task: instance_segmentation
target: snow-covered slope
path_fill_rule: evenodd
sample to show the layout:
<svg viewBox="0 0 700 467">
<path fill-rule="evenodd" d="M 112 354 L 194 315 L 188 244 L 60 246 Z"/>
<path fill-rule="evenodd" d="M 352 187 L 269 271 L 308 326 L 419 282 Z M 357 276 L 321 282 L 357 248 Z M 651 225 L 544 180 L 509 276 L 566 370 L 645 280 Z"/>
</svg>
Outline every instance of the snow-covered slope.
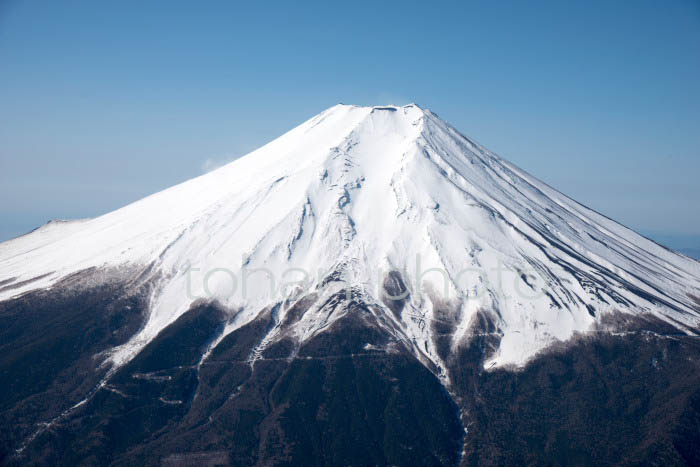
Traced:
<svg viewBox="0 0 700 467">
<path fill-rule="evenodd" d="M 700 318 L 700 264 L 670 251 L 564 196 L 461 134 L 430 112 L 415 105 L 379 107 L 337 106 L 325 111 L 259 149 L 223 167 L 95 219 L 49 224 L 25 236 L 0 244 L 0 301 L 54 283 L 72 273 L 93 267 L 125 271 L 143 270 L 158 283 L 145 327 L 130 343 L 114 352 L 112 359 L 122 364 L 199 298 L 215 299 L 231 309 L 242 310 L 228 326 L 227 333 L 254 318 L 265 307 L 311 293 L 326 297 L 345 287 L 385 312 L 394 333 L 439 364 L 431 320 L 453 323 L 453 347 L 469 340 L 477 314 L 491 316 L 501 337 L 500 346 L 486 365 L 521 364 L 554 341 L 568 339 L 576 332 L 596 331 L 607 314 L 650 312 L 684 332 L 696 332 Z M 382 304 L 382 287 L 389 271 L 398 271 L 409 293 L 407 305 L 395 314 Z M 326 328 L 335 318 L 311 309 L 292 330 L 300 341 Z M 334 273 L 343 275 L 344 282 L 327 282 Z"/>
</svg>

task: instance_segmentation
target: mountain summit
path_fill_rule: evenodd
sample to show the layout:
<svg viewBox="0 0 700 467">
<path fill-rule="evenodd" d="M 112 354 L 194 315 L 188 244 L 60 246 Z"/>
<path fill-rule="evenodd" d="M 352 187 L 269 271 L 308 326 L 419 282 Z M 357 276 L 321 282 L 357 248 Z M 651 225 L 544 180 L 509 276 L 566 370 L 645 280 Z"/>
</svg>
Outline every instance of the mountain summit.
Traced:
<svg viewBox="0 0 700 467">
<path fill-rule="evenodd" d="M 439 363 L 430 321 L 446 321 L 454 331 L 451 345 L 456 346 L 468 338 L 479 313 L 486 315 L 502 338 L 487 365 L 521 364 L 552 341 L 569 339 L 574 333 L 597 330 L 610 313 L 651 313 L 684 332 L 697 331 L 700 315 L 695 297 L 700 296 L 700 263 L 671 252 L 575 202 L 462 135 L 431 112 L 412 104 L 407 106 L 362 107 L 343 105 L 332 107 L 261 148 L 217 170 L 154 195 L 96 219 L 51 225 L 0 246 L 0 282 L 13 281 L 0 295 L 0 300 L 52 284 L 72 273 L 89 268 L 146 269 L 159 283 L 145 327 L 113 357 L 121 363 L 186 311 L 198 297 L 217 301 L 229 308 L 243 310 L 226 333 L 254 318 L 266 305 L 298 299 L 301 292 L 318 294 L 319 305 L 338 288 L 328 286 L 328 276 L 343 274 L 340 283 L 377 308 L 385 325 L 419 354 Z M 300 340 L 322 330 L 338 316 L 307 313 L 293 333 Z M 388 278 L 401 286 L 401 311 L 383 306 L 383 284 Z"/>
<path fill-rule="evenodd" d="M 26 346 L 2 367 L 9 376 L 22 377 L 21 362 L 55 350 L 55 368 L 32 383 L 14 383 L 14 408 L 6 408 L 5 424 L 22 419 L 44 424 L 36 431 L 24 422 L 5 443 L 21 456 L 59 432 L 68 419 L 81 428 L 69 435 L 82 442 L 111 423 L 129 424 L 110 408 L 112 397 L 131 410 L 151 410 L 150 427 L 100 450 L 132 460 L 145 455 L 146 438 L 162 448 L 170 436 L 220 432 L 210 424 L 243 427 L 244 414 L 252 410 L 256 436 L 245 452 L 235 452 L 212 433 L 209 446 L 199 447 L 213 459 L 273 459 L 265 451 L 280 442 L 295 461 L 294 446 L 315 446 L 310 453 L 327 453 L 329 441 L 289 440 L 288 419 L 311 424 L 297 406 L 283 404 L 305 395 L 302 382 L 313 376 L 321 386 L 344 383 L 305 367 L 304 361 L 383 358 L 394 363 L 383 368 L 354 367 L 360 386 L 380 374 L 400 380 L 406 404 L 421 404 L 412 398 L 426 390 L 434 400 L 437 419 L 421 419 L 416 436 L 427 436 L 423 446 L 437 464 L 464 460 L 470 451 L 464 429 L 469 423 L 465 368 L 476 374 L 526 367 L 548 351 L 586 336 L 633 333 L 642 328 L 655 335 L 697 336 L 700 323 L 700 263 L 668 250 L 563 195 L 455 130 L 433 113 L 413 104 L 405 106 L 334 106 L 255 151 L 223 167 L 94 219 L 51 223 L 0 246 L 0 318 L 14 317 L 5 339 Z M 27 330 L 11 327 L 30 319 L 36 331 L 45 318 L 58 337 L 38 346 Z M 271 378 L 258 372 L 274 361 L 299 379 Z M 332 420 L 338 408 L 327 401 L 315 408 L 314 420 Z M 60 401 L 39 409 L 30 396 L 47 390 Z M 377 450 L 362 462 L 395 462 L 401 455 Z M 220 410 L 238 413 L 232 420 L 216 422 Z M 436 383 L 409 386 L 417 373 Z M 445 429 L 450 435 L 442 441 L 426 434 Z M 72 381 L 67 373 L 79 371 L 84 381 Z M 245 399 L 245 410 L 225 407 Z M 461 418 L 452 420 L 453 404 L 460 408 Z M 351 409 L 360 401 L 343 401 Z"/>
</svg>

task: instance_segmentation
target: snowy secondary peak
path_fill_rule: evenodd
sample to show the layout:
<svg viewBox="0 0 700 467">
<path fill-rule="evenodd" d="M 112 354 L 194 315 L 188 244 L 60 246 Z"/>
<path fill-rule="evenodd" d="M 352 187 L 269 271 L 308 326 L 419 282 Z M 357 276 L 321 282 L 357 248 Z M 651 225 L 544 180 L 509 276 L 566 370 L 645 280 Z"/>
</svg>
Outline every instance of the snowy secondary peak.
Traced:
<svg viewBox="0 0 700 467">
<path fill-rule="evenodd" d="M 470 341 L 479 320 L 487 319 L 500 341 L 486 365 L 522 364 L 553 342 L 568 340 L 577 333 L 600 331 L 614 314 L 651 315 L 686 333 L 696 333 L 700 319 L 700 263 L 668 250 L 572 200 L 484 148 L 418 105 L 361 107 L 339 104 L 321 113 L 255 151 L 223 167 L 94 219 L 50 224 L 24 236 L 0 244 L 0 300 L 52 285 L 73 273 L 91 268 L 150 278 L 155 284 L 147 323 L 134 339 L 112 353 L 113 362 L 122 364 L 198 300 L 215 300 L 236 313 L 224 332 L 238 328 L 271 306 L 280 305 L 281 322 L 290 305 L 302 297 L 315 296 L 320 299 L 285 333 L 301 341 L 327 328 L 343 311 L 323 312 L 324 299 L 343 290 L 367 303 L 396 338 L 405 341 L 423 359 L 439 365 L 446 352 L 436 349 L 436 322 L 448 325 L 452 350 Z M 402 305 L 391 308 L 385 297 L 388 283 Z"/>
</svg>

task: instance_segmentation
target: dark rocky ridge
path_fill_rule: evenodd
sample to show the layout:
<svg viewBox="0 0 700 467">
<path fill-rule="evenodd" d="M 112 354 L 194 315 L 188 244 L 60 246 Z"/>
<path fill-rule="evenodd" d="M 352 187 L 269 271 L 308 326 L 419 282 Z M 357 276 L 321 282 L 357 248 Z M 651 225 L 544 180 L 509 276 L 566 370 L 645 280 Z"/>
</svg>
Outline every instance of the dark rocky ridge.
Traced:
<svg viewBox="0 0 700 467">
<path fill-rule="evenodd" d="M 318 297 L 308 296 L 297 300 L 281 324 L 275 307 L 260 311 L 256 319 L 221 339 L 201 365 L 202 356 L 233 314 L 211 303 L 197 303 L 112 376 L 102 388 L 90 393 L 108 372 L 95 355 L 128 339 L 141 325 L 148 285 L 126 290 L 123 283 L 115 282 L 78 290 L 68 281 L 64 287 L 34 292 L 0 305 L 0 371 L 4 381 L 0 403 L 2 465 L 452 465 L 634 465 L 699 465 L 700 457 L 700 341 L 679 335 L 652 318 L 621 316 L 604 323 L 607 329 L 629 330 L 629 334 L 592 333 L 545 352 L 523 369 L 483 371 L 483 362 L 499 340 L 489 313 L 483 312 L 469 344 L 446 359 L 452 387 L 445 389 L 436 375 L 414 357 L 408 347 L 384 331 L 370 305 L 337 294 L 324 305 L 347 312 L 342 319 L 301 345 L 287 336 L 273 342 L 258 354 L 253 351 L 275 325 L 288 326 L 299 320 Z M 88 395 L 88 400 L 39 433 L 19 455 L 15 453 L 42 422 L 52 420 Z M 439 322 L 438 349 L 450 345 L 451 322 Z M 393 297 L 403 290 L 399 277 L 386 282 Z"/>
<path fill-rule="evenodd" d="M 90 278 L 94 271 L 88 270 L 66 278 L 50 290 L 40 290 L 0 303 L 0 410 L 0 459 L 6 459 L 45 422 L 52 420 L 91 393 L 108 371 L 108 367 L 102 367 L 100 353 L 126 342 L 142 325 L 146 310 L 146 299 L 149 293 L 149 284 L 98 281 L 98 285 L 78 288 L 77 284 Z"/>
</svg>

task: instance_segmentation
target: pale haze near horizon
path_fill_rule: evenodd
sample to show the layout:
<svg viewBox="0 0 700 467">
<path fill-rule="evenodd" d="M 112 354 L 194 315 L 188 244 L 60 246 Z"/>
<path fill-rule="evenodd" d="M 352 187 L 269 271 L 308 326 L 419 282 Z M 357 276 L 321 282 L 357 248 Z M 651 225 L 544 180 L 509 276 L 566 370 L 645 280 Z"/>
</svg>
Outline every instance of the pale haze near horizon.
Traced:
<svg viewBox="0 0 700 467">
<path fill-rule="evenodd" d="M 310 2 L 303 7 L 279 2 L 260 7 L 213 1 L 202 8 L 186 2 L 123 2 L 99 5 L 85 1 L 58 3 L 3 2 L 0 11 L 0 242 L 54 219 L 98 216 L 245 154 L 337 102 L 368 105 L 417 103 L 434 111 L 461 131 L 579 202 L 674 248 L 700 248 L 700 130 L 700 7 L 696 1 L 662 2 L 562 4 L 558 2 L 441 3 L 428 7 L 420 3 L 359 3 L 351 9 Z"/>
</svg>

